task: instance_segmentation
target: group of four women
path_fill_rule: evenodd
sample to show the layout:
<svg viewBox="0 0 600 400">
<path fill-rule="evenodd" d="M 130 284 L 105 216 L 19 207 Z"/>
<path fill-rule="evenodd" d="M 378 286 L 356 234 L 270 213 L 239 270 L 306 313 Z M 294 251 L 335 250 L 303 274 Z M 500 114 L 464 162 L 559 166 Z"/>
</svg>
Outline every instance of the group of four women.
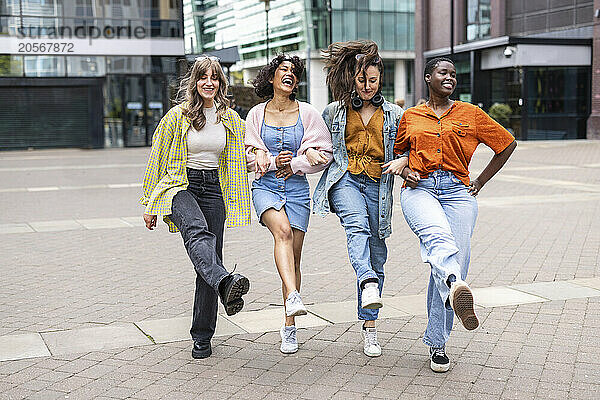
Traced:
<svg viewBox="0 0 600 400">
<path fill-rule="evenodd" d="M 250 283 L 244 276 L 227 272 L 222 263 L 223 227 L 249 224 L 251 200 L 259 220 L 273 234 L 275 263 L 282 282 L 285 321 L 280 331 L 282 353 L 298 351 L 295 317 L 308 313 L 300 296 L 301 279 L 300 266 L 302 247 L 309 220 L 311 199 L 306 174 L 323 171 L 313 195 L 313 212 L 323 215 L 334 211 L 346 233 L 349 259 L 357 277 L 358 319 L 363 321 L 364 354 L 373 357 L 381 355 L 375 322 L 383 302 L 384 265 L 388 257 L 385 239 L 391 235 L 392 193 L 395 174 L 405 180 L 400 202 L 407 223 L 420 240 L 422 260 L 432 266 L 427 297 L 428 323 L 423 340 L 430 349 L 430 366 L 436 372 L 448 371 L 450 363 L 445 351 L 455 313 L 467 330 L 478 327 L 471 290 L 465 282 L 470 258 L 470 242 L 477 214 L 476 196 L 484 184 L 504 165 L 516 146 L 513 136 L 475 105 L 449 99 L 456 86 L 456 70 L 451 59 L 437 58 L 428 62 L 423 75 L 429 89 L 429 101 L 405 111 L 382 97 L 383 62 L 373 41 L 333 43 L 325 52 L 328 85 L 335 101 L 320 115 L 312 105 L 294 99 L 305 67 L 299 58 L 279 55 L 260 71 L 253 84 L 258 95 L 268 100 L 250 109 L 245 122 L 226 105 L 227 82 L 217 58 L 205 56 L 197 58 L 181 88 L 186 100 L 165 114 L 155 133 L 143 185 L 144 222 L 150 230 L 156 226 L 157 215 L 162 215 L 171 232 L 180 232 L 197 275 L 191 335 L 194 343 L 191 355 L 196 358 L 210 357 L 219 297 L 228 316 L 240 311 Z M 478 177 L 470 182 L 468 164 L 479 142 L 492 148 L 496 154 Z M 250 194 L 247 171 L 255 171 Z"/>
</svg>

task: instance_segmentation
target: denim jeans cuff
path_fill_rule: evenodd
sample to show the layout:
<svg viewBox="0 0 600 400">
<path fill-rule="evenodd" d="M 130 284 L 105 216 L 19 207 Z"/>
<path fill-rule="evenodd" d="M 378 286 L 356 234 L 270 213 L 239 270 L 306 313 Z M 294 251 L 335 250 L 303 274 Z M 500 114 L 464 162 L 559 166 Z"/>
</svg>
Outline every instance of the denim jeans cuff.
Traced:
<svg viewBox="0 0 600 400">
<path fill-rule="evenodd" d="M 368 271 L 367 271 L 358 277 L 357 278 L 358 283 L 362 288 L 362 284 L 367 280 L 374 280 L 379 283 L 379 280 L 376 273 L 372 270 Z"/>
<path fill-rule="evenodd" d="M 430 347 L 439 348 L 445 347 L 445 343 L 435 343 L 428 338 L 424 337 L 422 340 L 424 344 Z"/>
</svg>

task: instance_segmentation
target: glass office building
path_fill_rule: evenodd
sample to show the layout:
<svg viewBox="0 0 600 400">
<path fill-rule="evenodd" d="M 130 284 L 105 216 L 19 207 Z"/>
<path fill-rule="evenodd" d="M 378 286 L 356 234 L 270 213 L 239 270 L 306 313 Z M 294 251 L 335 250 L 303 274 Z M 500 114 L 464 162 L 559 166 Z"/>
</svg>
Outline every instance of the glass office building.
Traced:
<svg viewBox="0 0 600 400">
<path fill-rule="evenodd" d="M 153 130 L 169 105 L 169 82 L 177 78 L 177 58 L 184 56 L 181 0 L 3 0 L 0 4 L 0 149 L 60 147 L 77 147 L 92 148 L 116 146 L 137 146 L 150 144 Z"/>
<path fill-rule="evenodd" d="M 359 39 L 371 39 L 377 42 L 385 65 L 384 94 L 390 102 L 397 98 L 405 100 L 407 104 L 412 104 L 414 98 L 412 76 L 414 53 L 414 0 L 333 0 L 329 2 L 322 0 L 276 0 L 269 3 L 268 13 L 264 1 L 252 0 L 184 0 L 185 20 L 186 52 L 200 53 L 233 46 L 237 46 L 241 61 L 231 68 L 237 84 L 246 84 L 255 77 L 259 69 L 276 54 L 283 52 L 296 55 L 305 60 L 307 67 L 307 79 L 300 86 L 299 98 L 309 101 L 320 110 L 330 101 L 325 82 L 324 63 L 320 51 L 332 41 L 343 41 Z"/>
<path fill-rule="evenodd" d="M 422 63 L 436 56 L 450 56 L 455 61 L 458 83 L 454 96 L 458 99 L 476 104 L 492 114 L 494 103 L 496 110 L 503 109 L 508 116 L 499 116 L 505 126 L 519 140 L 540 140 L 585 139 L 589 133 L 586 127 L 591 110 L 592 96 L 591 86 L 595 55 L 592 46 L 594 38 L 594 4 L 593 0 L 563 1 L 535 1 L 528 2 L 513 0 L 502 2 L 487 0 L 467 0 L 455 3 L 455 41 L 452 49 L 448 47 L 450 40 L 448 33 L 429 29 L 431 21 L 449 20 L 450 10 L 446 0 L 416 0 L 420 10 L 425 10 L 417 29 L 421 37 L 418 44 L 418 57 Z M 416 92 L 425 93 L 425 85 L 421 84 Z"/>
</svg>

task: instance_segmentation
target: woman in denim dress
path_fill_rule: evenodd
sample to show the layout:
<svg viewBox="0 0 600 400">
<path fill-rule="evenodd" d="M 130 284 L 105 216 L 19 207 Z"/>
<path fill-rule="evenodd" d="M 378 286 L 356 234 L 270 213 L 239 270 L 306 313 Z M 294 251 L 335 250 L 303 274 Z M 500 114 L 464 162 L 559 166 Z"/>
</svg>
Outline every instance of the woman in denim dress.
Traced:
<svg viewBox="0 0 600 400">
<path fill-rule="evenodd" d="M 269 229 L 274 239 L 274 253 L 275 263 L 282 281 L 282 289 L 285 306 L 285 323 L 280 332 L 282 341 L 280 349 L 283 353 L 293 353 L 298 349 L 294 317 L 308 313 L 299 295 L 301 281 L 300 264 L 302 247 L 309 220 L 310 210 L 310 198 L 309 185 L 305 174 L 321 171 L 331 158 L 331 139 L 326 126 L 320 115 L 311 105 L 294 100 L 298 82 L 304 68 L 300 58 L 280 55 L 263 68 L 253 83 L 259 96 L 269 98 L 267 102 L 259 104 L 249 111 L 247 118 L 246 146 L 250 171 L 255 169 L 257 177 L 252 184 L 252 198 L 259 221 Z"/>
</svg>

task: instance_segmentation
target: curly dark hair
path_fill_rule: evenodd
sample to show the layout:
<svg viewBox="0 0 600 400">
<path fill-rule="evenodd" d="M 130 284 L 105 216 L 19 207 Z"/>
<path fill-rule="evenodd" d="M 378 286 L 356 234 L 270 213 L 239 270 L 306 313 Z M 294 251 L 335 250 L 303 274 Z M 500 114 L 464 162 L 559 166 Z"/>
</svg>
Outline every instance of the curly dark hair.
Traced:
<svg viewBox="0 0 600 400">
<path fill-rule="evenodd" d="M 260 70 L 256 78 L 251 83 L 254 87 L 257 95 L 262 98 L 272 98 L 274 94 L 273 85 L 270 81 L 274 78 L 275 73 L 277 69 L 284 61 L 288 61 L 292 63 L 292 70 L 298 81 L 300 81 L 304 72 L 304 62 L 297 56 L 290 57 L 283 53 L 278 55 Z M 296 87 L 289 96 L 290 100 L 295 100 L 298 88 Z"/>
<path fill-rule="evenodd" d="M 437 57 L 432 59 L 427 62 L 424 68 L 424 73 L 423 78 L 425 79 L 426 74 L 427 75 L 431 75 L 436 67 L 442 62 L 447 62 L 453 64 L 451 65 L 455 65 L 454 61 L 451 59 L 447 57 Z"/>
</svg>

